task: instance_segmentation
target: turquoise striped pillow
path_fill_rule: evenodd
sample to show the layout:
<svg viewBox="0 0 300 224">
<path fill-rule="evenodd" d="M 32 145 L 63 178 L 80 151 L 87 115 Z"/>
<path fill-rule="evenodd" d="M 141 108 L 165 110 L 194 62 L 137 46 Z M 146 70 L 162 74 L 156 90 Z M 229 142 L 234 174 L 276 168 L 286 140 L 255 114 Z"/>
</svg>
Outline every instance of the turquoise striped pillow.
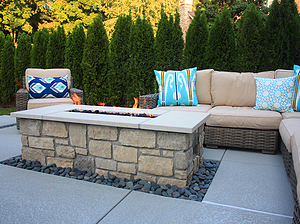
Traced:
<svg viewBox="0 0 300 224">
<path fill-rule="evenodd" d="M 175 72 L 154 71 L 159 88 L 159 93 L 158 106 L 197 106 L 198 102 L 195 87 L 196 75 L 197 67 L 193 68 L 187 69 L 181 71 Z"/>
<path fill-rule="evenodd" d="M 295 83 L 295 87 L 293 101 L 293 110 L 299 112 L 300 112 L 300 83 L 299 85 L 300 79 L 300 66 L 296 65 L 294 65 L 294 74 L 296 77 Z"/>
</svg>

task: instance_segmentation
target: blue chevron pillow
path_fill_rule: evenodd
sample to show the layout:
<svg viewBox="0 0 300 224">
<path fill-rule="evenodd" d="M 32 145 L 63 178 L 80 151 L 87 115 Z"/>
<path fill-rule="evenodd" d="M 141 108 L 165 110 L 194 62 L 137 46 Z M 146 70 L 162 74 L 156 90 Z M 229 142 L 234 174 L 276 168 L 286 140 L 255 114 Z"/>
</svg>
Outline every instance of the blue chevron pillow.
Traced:
<svg viewBox="0 0 300 224">
<path fill-rule="evenodd" d="M 181 71 L 175 72 L 154 71 L 159 88 L 159 93 L 158 106 L 197 106 L 198 102 L 195 87 L 196 75 L 197 67 L 193 68 L 187 69 Z"/>
<path fill-rule="evenodd" d="M 68 77 L 68 75 L 63 76 L 59 77 L 47 78 L 40 78 L 29 75 L 27 75 L 28 84 L 29 88 L 29 97 L 32 98 L 68 98 L 69 96 L 69 92 L 67 83 Z"/>
</svg>

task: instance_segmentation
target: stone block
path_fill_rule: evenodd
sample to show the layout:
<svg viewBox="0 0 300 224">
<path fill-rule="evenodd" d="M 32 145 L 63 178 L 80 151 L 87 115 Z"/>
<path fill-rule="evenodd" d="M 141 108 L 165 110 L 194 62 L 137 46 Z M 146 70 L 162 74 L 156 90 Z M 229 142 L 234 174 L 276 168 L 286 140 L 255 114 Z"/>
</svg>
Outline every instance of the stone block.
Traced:
<svg viewBox="0 0 300 224">
<path fill-rule="evenodd" d="M 76 147 L 75 150 L 76 154 L 84 155 L 88 155 L 88 153 L 87 149 L 83 148 L 80 148 Z"/>
<path fill-rule="evenodd" d="M 140 149 L 140 153 L 142 154 L 151 155 L 160 156 L 160 150 L 150 149 Z"/>
<path fill-rule="evenodd" d="M 149 174 L 152 174 L 160 176 L 173 176 L 173 160 L 169 158 L 157 157 L 152 156 L 148 156 L 144 155 L 146 156 L 140 156 L 139 159 L 139 164 L 138 171 L 141 172 Z"/>
<path fill-rule="evenodd" d="M 47 121 L 43 121 L 43 126 L 42 130 L 43 135 L 57 137 L 65 138 L 68 137 L 68 132 L 67 128 L 66 123 L 59 122 Z"/>
<path fill-rule="evenodd" d="M 108 176 L 108 171 L 106 170 L 96 169 L 95 173 L 96 173 L 101 176 L 103 175 L 104 176 Z"/>
<path fill-rule="evenodd" d="M 117 161 L 131 163 L 137 163 L 137 156 L 138 150 L 135 148 L 131 147 L 127 147 L 115 145 L 113 147 L 113 158 Z"/>
<path fill-rule="evenodd" d="M 23 146 L 22 149 L 22 159 L 34 161 L 38 160 L 37 161 L 41 162 L 41 165 L 44 166 L 46 165 L 45 155 L 44 155 L 43 151 L 39 149 L 35 149 Z"/>
<path fill-rule="evenodd" d="M 159 148 L 163 149 L 176 150 L 180 150 L 184 151 L 188 149 L 192 146 L 193 140 L 193 135 L 191 134 L 174 133 L 164 132 L 158 132 L 157 145 L 158 143 Z"/>
<path fill-rule="evenodd" d="M 51 157 L 47 157 L 47 164 L 54 164 L 52 163 L 56 164 L 57 167 L 67 168 L 68 167 L 73 168 L 73 160 L 69 159 L 55 158 Z"/>
<path fill-rule="evenodd" d="M 94 156 L 105 158 L 111 158 L 112 156 L 112 152 L 111 147 L 112 149 L 111 143 L 108 141 L 104 141 L 90 140 L 89 145 L 89 153 Z"/>
<path fill-rule="evenodd" d="M 188 175 L 187 176 L 187 171 L 185 170 L 175 170 L 175 175 L 174 173 L 175 178 L 179 179 L 186 180 Z"/>
<path fill-rule="evenodd" d="M 56 149 L 56 153 L 58 157 L 68 158 L 73 159 L 75 158 L 75 151 L 73 147 L 69 146 L 57 146 Z"/>
<path fill-rule="evenodd" d="M 54 157 L 55 155 L 55 151 L 51 150 L 43 150 L 45 156 L 48 157 Z"/>
<path fill-rule="evenodd" d="M 143 130 L 133 129 L 121 129 L 119 138 L 119 142 L 123 145 L 130 146 L 138 147 L 151 148 L 155 148 L 156 146 L 156 132 L 152 131 Z"/>
<path fill-rule="evenodd" d="M 74 167 L 80 170 L 92 171 L 93 173 L 95 170 L 95 166 L 94 157 L 90 156 L 87 156 L 77 155 L 76 159 L 74 163 Z"/>
<path fill-rule="evenodd" d="M 191 149 L 185 152 L 176 152 L 175 155 L 175 167 L 176 169 L 180 169 L 184 170 L 188 168 L 189 164 L 192 163 L 193 155 L 193 148 L 189 148 Z"/>
<path fill-rule="evenodd" d="M 20 119 L 20 133 L 24 135 L 39 136 L 41 136 L 42 122 L 40 120 L 24 119 Z"/>
<path fill-rule="evenodd" d="M 28 139 L 29 147 L 43 149 L 54 150 L 54 140 L 53 138 L 41 137 L 30 137 L 29 135 Z"/>
<path fill-rule="evenodd" d="M 23 135 L 21 137 L 21 142 L 23 146 L 28 146 L 28 137 Z"/>
<path fill-rule="evenodd" d="M 200 164 L 200 156 L 195 156 L 195 158 L 193 160 L 193 173 L 198 172 Z"/>
<path fill-rule="evenodd" d="M 163 157 L 169 157 L 173 158 L 174 156 L 174 152 L 172 151 L 163 150 Z"/>
<path fill-rule="evenodd" d="M 119 161 L 118 166 L 118 171 L 121 172 L 125 173 L 136 174 L 137 172 L 136 164 L 120 163 Z"/>
<path fill-rule="evenodd" d="M 163 185 L 170 184 L 171 186 L 175 185 L 182 188 L 185 188 L 187 183 L 189 183 L 185 180 L 182 180 L 170 178 L 159 177 L 158 180 L 158 182 L 156 183 Z"/>
<path fill-rule="evenodd" d="M 93 125 L 89 125 L 88 128 L 88 134 L 89 138 L 96 139 L 105 140 L 116 141 L 118 137 L 118 131 L 116 127 L 99 126 Z"/>
<path fill-rule="evenodd" d="M 137 179 L 146 180 L 150 182 L 152 181 L 156 183 L 157 181 L 157 177 L 155 176 L 149 175 L 142 173 L 138 172 L 137 175 L 134 176 L 134 179 Z"/>
<path fill-rule="evenodd" d="M 118 178 L 127 178 L 128 180 L 133 179 L 133 175 L 132 174 L 118 173 L 120 172 L 109 171 L 109 174 L 114 175 Z M 108 172 L 107 170 L 106 172 Z"/>
<path fill-rule="evenodd" d="M 96 168 L 98 168 L 108 170 L 116 171 L 117 169 L 117 162 L 113 160 L 99 158 L 95 158 Z"/>
<path fill-rule="evenodd" d="M 55 143 L 59 145 L 69 145 L 69 143 L 68 139 L 55 139 Z"/>
<path fill-rule="evenodd" d="M 86 125 L 78 124 L 70 124 L 69 127 L 69 132 L 70 144 L 73 146 L 77 146 L 82 148 L 86 148 Z"/>
</svg>

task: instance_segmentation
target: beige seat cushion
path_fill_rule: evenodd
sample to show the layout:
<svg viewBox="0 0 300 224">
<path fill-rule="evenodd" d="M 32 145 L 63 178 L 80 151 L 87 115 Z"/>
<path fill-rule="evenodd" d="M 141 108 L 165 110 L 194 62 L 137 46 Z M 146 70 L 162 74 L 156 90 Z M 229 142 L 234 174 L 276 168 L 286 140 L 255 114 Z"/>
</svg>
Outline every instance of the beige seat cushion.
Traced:
<svg viewBox="0 0 300 224">
<path fill-rule="evenodd" d="M 243 76 L 241 73 L 229 72 L 223 72 L 215 71 L 212 73 L 211 90 L 212 100 L 214 106 L 222 106 L 245 107 L 251 107 L 255 106 L 256 96 L 256 85 L 254 77 L 251 73 L 243 73 Z"/>
<path fill-rule="evenodd" d="M 291 140 L 293 135 L 296 131 L 300 130 L 300 119 L 295 119 L 290 118 L 292 119 L 283 119 L 280 124 L 279 128 L 279 132 L 281 136 L 282 140 L 284 143 L 288 151 L 291 152 Z"/>
<path fill-rule="evenodd" d="M 157 107 L 153 109 L 156 110 L 164 110 L 181 111 L 198 112 L 202 112 L 205 113 L 209 111 L 212 107 L 213 106 L 209 105 L 201 104 L 201 106 L 169 106 Z"/>
<path fill-rule="evenodd" d="M 72 100 L 73 99 L 67 98 L 45 98 L 41 99 L 29 99 L 27 105 L 27 109 L 41 108 L 42 107 L 50 106 L 62 104 L 74 104 Z"/>
<path fill-rule="evenodd" d="M 68 74 L 69 75 L 68 80 L 68 87 L 70 90 L 71 86 L 71 73 L 70 69 L 63 68 L 55 69 L 43 69 L 33 68 L 29 68 L 25 70 L 25 75 L 30 75 L 36 77 L 43 78 L 56 77 L 60 77 Z M 25 79 L 26 81 L 25 86 L 26 84 L 26 88 L 29 92 L 29 88 L 28 84 L 27 79 Z"/>
<path fill-rule="evenodd" d="M 283 120 L 284 119 L 296 118 L 300 119 L 300 112 L 284 112 L 286 113 L 282 113 Z"/>
<path fill-rule="evenodd" d="M 249 72 L 241 73 L 242 75 L 245 74 L 249 73 L 253 75 L 255 77 L 261 78 L 265 78 L 274 79 L 275 77 L 275 72 L 273 71 L 265 71 L 263 72 L 255 73 Z"/>
<path fill-rule="evenodd" d="M 298 181 L 297 181 L 299 184 L 300 172 L 300 129 L 293 134 L 293 135 L 291 139 L 291 143 L 292 155 L 293 160 L 294 168 L 296 175 Z M 300 196 L 300 194 L 297 195 Z"/>
<path fill-rule="evenodd" d="M 212 114 L 206 123 L 209 126 L 227 127 L 238 128 L 260 129 L 261 130 L 278 130 L 280 122 L 281 122 L 282 118 L 281 114 L 279 112 L 259 110 L 255 110 L 250 107 L 238 107 L 222 106 L 218 106 L 213 108 L 208 112 Z"/>
<path fill-rule="evenodd" d="M 197 98 L 199 104 L 210 104 L 212 103 L 211 90 L 211 76 L 214 70 L 212 69 L 207 69 L 205 70 L 198 70 L 197 72 L 197 76 L 195 84 Z"/>
<path fill-rule="evenodd" d="M 275 71 L 275 79 L 282 78 L 284 78 L 289 77 L 294 75 L 294 70 L 289 70 L 279 69 Z"/>
</svg>

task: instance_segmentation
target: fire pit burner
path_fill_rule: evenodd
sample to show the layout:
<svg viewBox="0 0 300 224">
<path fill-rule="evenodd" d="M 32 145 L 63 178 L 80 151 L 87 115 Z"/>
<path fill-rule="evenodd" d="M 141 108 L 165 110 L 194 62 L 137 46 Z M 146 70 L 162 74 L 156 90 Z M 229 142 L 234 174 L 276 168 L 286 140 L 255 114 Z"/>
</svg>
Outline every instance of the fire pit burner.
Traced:
<svg viewBox="0 0 300 224">
<path fill-rule="evenodd" d="M 113 115 L 129 116 L 138 117 L 142 117 L 155 118 L 158 116 L 152 115 L 154 114 L 138 113 L 133 113 L 117 111 L 112 111 L 96 110 L 86 110 L 72 109 L 74 110 L 70 110 L 69 112 L 86 113 L 100 114 Z"/>
</svg>

